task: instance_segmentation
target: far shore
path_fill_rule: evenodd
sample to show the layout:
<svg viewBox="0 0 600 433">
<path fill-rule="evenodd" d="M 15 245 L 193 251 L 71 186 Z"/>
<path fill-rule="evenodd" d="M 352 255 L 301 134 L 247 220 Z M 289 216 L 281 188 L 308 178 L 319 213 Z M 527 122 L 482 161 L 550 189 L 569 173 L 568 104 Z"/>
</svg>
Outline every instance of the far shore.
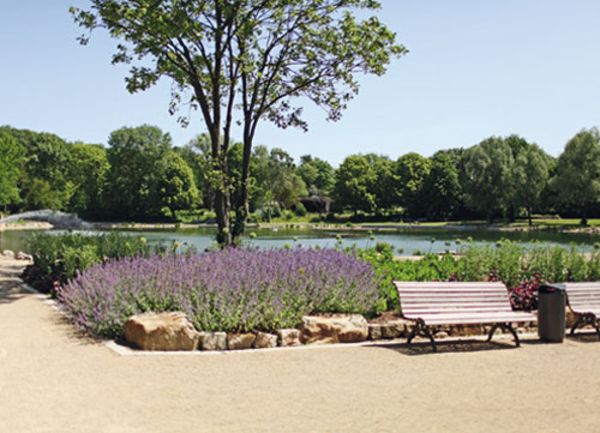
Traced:
<svg viewBox="0 0 600 433">
<path fill-rule="evenodd" d="M 338 223 L 334 222 L 300 222 L 290 221 L 288 222 L 254 223 L 247 223 L 248 231 L 260 229 L 277 231 L 290 229 L 343 232 L 362 232 L 385 233 L 408 230 L 444 230 L 453 231 L 474 230 L 508 232 L 535 232 L 548 231 L 596 235 L 600 234 L 600 226 L 579 226 L 537 223 L 532 226 L 519 223 L 508 224 L 498 223 L 487 223 L 478 221 L 468 222 L 417 222 L 413 223 L 393 222 Z M 93 228 L 99 230 L 177 230 L 216 229 L 216 223 L 169 223 L 165 222 L 151 223 L 127 222 L 92 222 Z M 55 228 L 51 223 L 40 221 L 21 221 L 14 223 L 0 223 L 0 232 L 12 231 L 49 230 Z"/>
<path fill-rule="evenodd" d="M 32 221 L 21 221 L 17 223 L 0 223 L 0 232 L 9 231 L 22 231 L 45 230 L 49 230 L 53 228 L 52 224 L 46 222 Z"/>
</svg>

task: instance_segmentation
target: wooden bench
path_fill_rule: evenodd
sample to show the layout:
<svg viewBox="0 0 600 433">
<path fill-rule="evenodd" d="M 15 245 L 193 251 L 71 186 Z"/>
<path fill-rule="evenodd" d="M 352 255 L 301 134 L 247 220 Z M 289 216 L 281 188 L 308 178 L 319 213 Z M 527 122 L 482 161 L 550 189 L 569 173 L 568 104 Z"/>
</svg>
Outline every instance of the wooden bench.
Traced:
<svg viewBox="0 0 600 433">
<path fill-rule="evenodd" d="M 516 312 L 512 310 L 506 287 L 500 282 L 394 282 L 399 296 L 403 318 L 416 323 L 408 339 L 409 348 L 412 341 L 418 334 L 430 339 L 433 351 L 436 351 L 435 333 L 454 325 L 492 325 L 487 341 L 490 341 L 498 328 L 509 331 L 513 335 L 516 346 L 520 346 L 519 338 L 511 323 L 518 322 L 528 322 L 537 321 L 537 316 L 531 313 L 523 312 Z"/>
<path fill-rule="evenodd" d="M 566 283 L 567 303 L 569 309 L 575 316 L 575 321 L 571 328 L 571 335 L 574 335 L 577 328 L 588 324 L 594 327 L 600 340 L 600 328 L 599 324 L 600 318 L 600 282 L 583 282 L 581 283 Z"/>
</svg>

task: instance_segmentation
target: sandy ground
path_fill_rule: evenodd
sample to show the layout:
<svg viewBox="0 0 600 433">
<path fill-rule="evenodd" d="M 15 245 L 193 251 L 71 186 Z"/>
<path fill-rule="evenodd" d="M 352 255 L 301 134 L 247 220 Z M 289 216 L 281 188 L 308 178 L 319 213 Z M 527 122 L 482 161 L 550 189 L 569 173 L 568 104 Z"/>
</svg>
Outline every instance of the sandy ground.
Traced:
<svg viewBox="0 0 600 433">
<path fill-rule="evenodd" d="M 103 346 L 78 337 L 60 315 L 34 295 L 26 294 L 18 289 L 16 274 L 23 263 L 0 261 L 0 432 L 114 433 L 267 432 L 541 432 L 600 432 L 600 343 L 588 336 L 557 345 L 543 345 L 530 338 L 520 350 L 503 343 L 444 344 L 440 353 L 432 354 L 424 347 L 410 352 L 404 347 L 364 347 L 243 353 L 209 356 L 178 356 L 122 357 Z"/>
</svg>

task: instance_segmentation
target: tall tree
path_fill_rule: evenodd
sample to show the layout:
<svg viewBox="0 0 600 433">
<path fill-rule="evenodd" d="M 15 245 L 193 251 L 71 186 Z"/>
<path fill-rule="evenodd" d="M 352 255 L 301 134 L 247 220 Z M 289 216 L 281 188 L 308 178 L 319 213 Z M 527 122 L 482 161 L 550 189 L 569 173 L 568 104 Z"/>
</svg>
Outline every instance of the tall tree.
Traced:
<svg viewBox="0 0 600 433">
<path fill-rule="evenodd" d="M 157 189 L 159 206 L 164 215 L 164 208 L 168 209 L 169 216 L 174 219 L 176 218 L 176 211 L 193 208 L 199 200 L 199 194 L 192 170 L 183 158 L 173 151 L 169 151 L 163 157 L 159 163 L 159 172 Z"/>
<path fill-rule="evenodd" d="M 505 215 L 511 202 L 513 185 L 511 176 L 514 160 L 512 150 L 506 141 L 499 137 L 491 137 L 468 149 L 464 155 L 463 185 L 467 204 L 491 220 L 498 215 Z"/>
<path fill-rule="evenodd" d="M 76 213 L 88 219 L 97 220 L 104 216 L 103 192 L 105 187 L 107 173 L 109 169 L 109 165 L 106 148 L 100 145 L 93 145 L 81 143 L 73 143 L 69 149 L 71 156 L 67 174 L 74 187 L 74 191 L 69 201 L 68 210 Z"/>
<path fill-rule="evenodd" d="M 334 191 L 334 195 L 337 207 L 342 208 L 349 208 L 356 213 L 359 211 L 371 212 L 375 210 L 377 205 L 377 197 L 375 191 L 375 186 L 378 177 L 373 165 L 368 157 L 364 155 L 351 155 L 344 160 L 337 171 L 336 182 Z"/>
<path fill-rule="evenodd" d="M 581 216 L 581 224 L 587 224 L 587 218 L 590 208 L 600 201 L 600 133 L 597 128 L 583 130 L 576 134 L 566 145 L 565 149 L 558 159 L 555 178 L 553 180 L 553 187 L 557 192 L 560 201 L 577 209 Z"/>
<path fill-rule="evenodd" d="M 132 128 L 128 127 L 112 132 L 109 138 L 109 147 L 107 155 L 110 166 L 105 193 L 105 201 L 109 207 L 113 218 L 125 218 L 129 220 L 140 218 L 145 219 L 154 216 L 160 216 L 160 208 L 157 190 L 161 172 L 159 163 L 170 149 L 171 141 L 169 134 L 165 134 L 157 127 L 144 125 L 139 127 Z"/>
<path fill-rule="evenodd" d="M 461 205 L 462 190 L 460 182 L 459 168 L 451 155 L 445 152 L 437 152 L 431 159 L 431 169 L 424 181 L 421 195 L 426 214 L 429 218 L 436 219 L 447 219 L 455 216 Z"/>
<path fill-rule="evenodd" d="M 20 191 L 18 183 L 22 170 L 22 164 L 24 157 L 24 150 L 8 132 L 0 130 L 0 208 L 6 210 L 9 205 L 17 204 L 20 199 Z"/>
<path fill-rule="evenodd" d="M 421 193 L 425 180 L 429 174 L 431 169 L 431 160 L 416 153 L 409 153 L 400 157 L 396 162 L 395 175 L 394 181 L 396 186 L 393 192 L 396 195 L 400 205 L 406 209 L 411 216 L 422 216 L 425 212 L 421 198 Z"/>
<path fill-rule="evenodd" d="M 25 151 L 24 174 L 21 180 L 21 193 L 25 209 L 35 210 L 49 207 L 58 210 L 64 210 L 68 208 L 69 201 L 74 189 L 74 185 L 68 178 L 68 168 L 71 163 L 70 145 L 63 139 L 53 134 L 36 132 L 6 127 L 2 127 L 1 130 L 11 135 Z M 37 191 L 42 184 L 45 191 L 43 195 Z"/>
<path fill-rule="evenodd" d="M 267 119 L 282 129 L 291 126 L 306 128 L 308 124 L 301 117 L 303 103 L 308 100 L 325 109 L 330 120 L 338 120 L 346 104 L 358 91 L 357 73 L 383 75 L 392 57 L 404 54 L 407 49 L 395 43 L 395 35 L 374 16 L 360 21 L 353 15 L 353 11 L 370 12 L 380 7 L 374 0 L 163 0 L 92 0 L 90 10 L 72 9 L 76 22 L 86 29 L 106 28 L 111 36 L 122 41 L 113 57 L 113 63 L 135 63 L 127 80 L 127 90 L 134 92 L 148 89 L 162 77 L 170 77 L 175 83 L 171 108 L 173 114 L 182 103 L 199 108 L 210 137 L 213 169 L 217 175 L 215 201 L 218 224 L 218 242 L 228 244 L 243 232 L 248 214 L 249 175 L 252 146 L 259 122 Z M 236 219 L 232 225 L 229 216 L 232 180 L 228 174 L 228 154 L 231 143 L 231 128 L 237 118 L 242 127 L 243 155 L 235 203 Z M 89 38 L 86 34 L 80 40 L 85 44 Z"/>
<path fill-rule="evenodd" d="M 521 148 L 515 155 L 512 176 L 513 194 L 514 206 L 523 207 L 526 211 L 529 225 L 533 226 L 532 217 L 533 210 L 540 205 L 542 193 L 547 188 L 552 161 L 551 157 L 535 144 L 531 144 L 527 143 L 527 146 Z"/>
<path fill-rule="evenodd" d="M 297 169 L 297 172 L 305 183 L 308 189 L 310 195 L 317 196 L 326 196 L 330 195 L 335 184 L 335 171 L 329 162 L 310 155 L 301 156 L 301 161 Z"/>
</svg>

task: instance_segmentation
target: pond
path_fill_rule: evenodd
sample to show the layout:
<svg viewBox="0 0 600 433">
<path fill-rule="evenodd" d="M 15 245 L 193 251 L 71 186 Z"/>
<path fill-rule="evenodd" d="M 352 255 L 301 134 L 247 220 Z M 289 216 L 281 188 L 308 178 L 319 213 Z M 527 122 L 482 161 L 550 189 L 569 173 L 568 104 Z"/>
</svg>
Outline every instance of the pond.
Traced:
<svg viewBox="0 0 600 433">
<path fill-rule="evenodd" d="M 559 245 L 567 247 L 574 245 L 579 251 L 593 251 L 595 243 L 600 242 L 600 236 L 581 233 L 562 233 L 555 231 L 521 232 L 503 232 L 469 227 L 451 228 L 423 228 L 401 229 L 390 232 L 379 232 L 372 235 L 365 231 L 331 231 L 300 229 L 270 229 L 248 230 L 257 234 L 255 239 L 245 238 L 245 244 L 263 248 L 279 248 L 288 245 L 293 246 L 300 245 L 306 247 L 335 247 L 340 241 L 335 236 L 341 236 L 341 245 L 346 247 L 350 246 L 365 247 L 373 246 L 378 242 L 385 242 L 392 245 L 396 254 L 412 255 L 416 253 L 439 252 L 458 249 L 456 239 L 464 241 L 471 237 L 478 244 L 493 244 L 502 239 L 508 239 L 526 245 L 533 245 L 539 242 L 549 246 Z M 123 233 L 144 237 L 151 242 L 178 242 L 182 245 L 191 245 L 202 251 L 214 244 L 214 230 L 206 228 L 169 231 L 140 231 L 122 230 Z M 16 251 L 26 251 L 26 240 L 33 232 L 27 231 L 0 232 L 0 250 L 9 249 Z"/>
</svg>

